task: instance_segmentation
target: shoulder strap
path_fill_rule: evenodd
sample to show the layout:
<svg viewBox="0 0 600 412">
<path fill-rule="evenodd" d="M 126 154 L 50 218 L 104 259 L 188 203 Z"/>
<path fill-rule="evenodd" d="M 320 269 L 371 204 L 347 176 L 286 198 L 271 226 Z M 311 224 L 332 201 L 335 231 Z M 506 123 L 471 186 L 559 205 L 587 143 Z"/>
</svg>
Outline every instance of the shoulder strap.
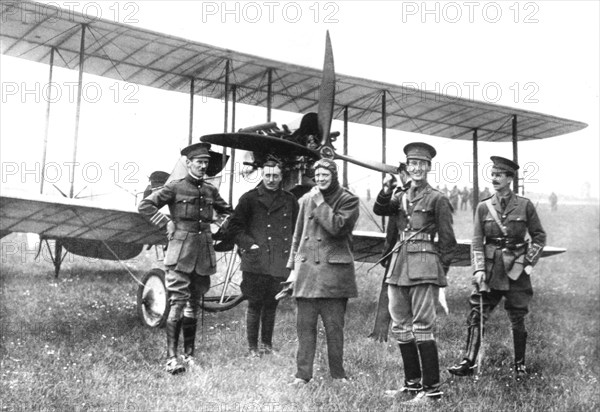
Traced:
<svg viewBox="0 0 600 412">
<path fill-rule="evenodd" d="M 505 236 L 509 236 L 505 226 L 503 225 L 502 224 L 498 216 L 496 209 L 493 207 L 492 202 L 492 198 L 489 198 L 484 202 L 486 205 L 490 214 Z"/>
</svg>

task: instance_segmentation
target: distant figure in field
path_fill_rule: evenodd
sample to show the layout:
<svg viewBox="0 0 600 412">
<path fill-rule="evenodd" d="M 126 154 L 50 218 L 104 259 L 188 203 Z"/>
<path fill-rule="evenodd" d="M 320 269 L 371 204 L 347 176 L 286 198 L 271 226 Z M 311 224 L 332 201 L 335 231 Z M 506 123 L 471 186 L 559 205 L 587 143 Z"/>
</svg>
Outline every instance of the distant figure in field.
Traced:
<svg viewBox="0 0 600 412">
<path fill-rule="evenodd" d="M 450 194 L 449 188 L 448 190 L 447 185 L 444 185 L 444 188 L 442 190 L 443 195 L 447 197 L 449 197 L 449 192 Z"/>
<path fill-rule="evenodd" d="M 460 193 L 460 191 L 456 185 L 455 185 L 451 191 L 449 195 L 449 199 L 454 212 L 455 211 L 458 210 L 458 205 Z"/>
<path fill-rule="evenodd" d="M 467 210 L 467 206 L 471 197 L 471 193 L 467 187 L 465 186 L 463 190 L 460 193 L 461 204 L 460 205 L 460 210 Z"/>
<path fill-rule="evenodd" d="M 488 198 L 492 195 L 488 187 L 485 187 L 484 191 L 481 192 L 480 195 L 479 199 L 480 201 L 484 200 Z"/>
<path fill-rule="evenodd" d="M 551 211 L 555 211 L 557 210 L 557 206 L 558 198 L 557 196 L 553 191 L 549 197 L 549 198 L 551 209 Z"/>
</svg>

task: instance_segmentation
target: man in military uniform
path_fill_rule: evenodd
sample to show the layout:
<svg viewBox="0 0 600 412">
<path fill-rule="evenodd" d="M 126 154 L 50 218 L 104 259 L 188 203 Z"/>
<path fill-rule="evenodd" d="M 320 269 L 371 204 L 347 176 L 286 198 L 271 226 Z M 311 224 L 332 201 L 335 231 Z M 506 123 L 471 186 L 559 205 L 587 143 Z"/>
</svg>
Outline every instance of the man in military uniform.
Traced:
<svg viewBox="0 0 600 412">
<path fill-rule="evenodd" d="M 165 281 L 170 303 L 170 312 L 166 323 L 167 339 L 167 362 L 166 369 L 169 373 L 176 374 L 185 371 L 185 365 L 177 358 L 177 349 L 180 330 L 183 330 L 184 348 L 183 361 L 188 364 L 193 363 L 197 316 L 198 301 L 210 287 L 210 276 L 216 272 L 216 260 L 210 227 L 213 217 L 213 209 L 222 214 L 231 214 L 231 208 L 220 196 L 217 188 L 205 181 L 204 177 L 211 157 L 209 151 L 210 145 L 206 143 L 196 143 L 183 149 L 180 154 L 186 157 L 187 177 L 172 181 L 142 200 L 138 207 L 139 212 L 150 219 L 152 223 L 166 230 L 169 242 L 164 262 L 167 269 Z M 159 211 L 165 205 L 169 206 L 170 218 Z"/>
<path fill-rule="evenodd" d="M 388 268 L 386 281 L 388 285 L 389 311 L 392 318 L 392 331 L 398 342 L 404 366 L 405 384 L 401 389 L 387 392 L 388 397 L 403 393 L 416 394 L 410 403 L 427 402 L 441 397 L 438 352 L 433 333 L 436 318 L 435 305 L 440 287 L 447 286 L 446 274 L 452 259 L 456 245 L 451 208 L 448 198 L 430 186 L 427 180 L 427 174 L 431 169 L 431 160 L 437 153 L 432 146 L 424 143 L 410 143 L 403 148 L 407 158 L 407 169 L 413 183 L 407 192 L 399 192 L 392 196 L 391 179 L 387 178 L 374 206 L 374 212 L 378 215 L 394 216 L 397 221 L 399 233 Z M 437 247 L 433 241 L 437 233 L 439 241 Z"/>
<path fill-rule="evenodd" d="M 471 310 L 467 320 L 468 328 L 467 342 L 464 358 L 457 364 L 449 368 L 449 372 L 457 376 L 465 376 L 473 373 L 483 333 L 480 328 L 503 297 L 506 298 L 505 307 L 512 325 L 515 362 L 515 376 L 517 380 L 522 380 L 526 372 L 525 365 L 525 355 L 527 334 L 524 321 L 533 292 L 530 277 L 532 268 L 539 259 L 546 240 L 546 234 L 543 229 L 534 206 L 530 200 L 516 195 L 510 188 L 514 176 L 519 167 L 514 161 L 493 155 L 492 182 L 495 192 L 493 196 L 480 202 L 477 207 L 474 219 L 474 232 L 471 249 L 473 272 L 472 282 L 475 287 L 470 297 Z M 524 239 L 528 233 L 531 239 L 531 244 Z M 483 307 L 483 320 L 481 316 L 481 307 Z"/>
<path fill-rule="evenodd" d="M 272 341 L 278 300 L 274 298 L 281 289 L 281 282 L 287 278 L 289 271 L 286 267 L 289 256 L 292 237 L 298 212 L 298 202 L 293 194 L 282 189 L 282 165 L 274 161 L 267 161 L 262 167 L 262 183 L 256 188 L 242 195 L 229 222 L 228 233 L 233 237 L 241 252 L 241 267 L 243 279 L 241 285 L 242 294 L 249 300 L 246 315 L 247 335 L 250 356 L 272 353 Z M 258 342 L 259 330 L 261 326 L 261 347 L 259 351 Z"/>
<path fill-rule="evenodd" d="M 383 280 L 378 302 L 374 328 L 372 332 L 369 336 L 378 342 L 387 341 L 389 326 L 391 319 L 388 308 L 389 302 L 387 289 L 386 276 Z M 381 265 L 387 269 L 389 266 L 390 258 L 398 237 L 398 214 L 388 220 L 386 230 L 386 237 L 382 252 Z M 398 174 L 397 179 L 395 176 L 389 177 L 390 182 L 388 184 L 391 188 L 393 192 L 393 196 L 400 192 L 406 192 L 411 186 L 410 176 L 407 170 L 406 163 L 400 162 L 398 169 Z"/>
</svg>

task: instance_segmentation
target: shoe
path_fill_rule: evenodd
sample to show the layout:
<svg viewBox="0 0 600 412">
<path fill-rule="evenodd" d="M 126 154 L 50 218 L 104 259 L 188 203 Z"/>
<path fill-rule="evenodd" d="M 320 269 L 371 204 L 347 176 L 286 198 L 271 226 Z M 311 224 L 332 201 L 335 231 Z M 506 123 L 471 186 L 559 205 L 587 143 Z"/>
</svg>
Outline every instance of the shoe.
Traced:
<svg viewBox="0 0 600 412">
<path fill-rule="evenodd" d="M 444 392 L 437 390 L 423 390 L 418 392 L 415 397 L 410 400 L 403 402 L 404 405 L 416 405 L 436 402 L 440 400 Z"/>
<path fill-rule="evenodd" d="M 269 355 L 273 354 L 274 351 L 272 345 L 262 343 L 260 349 L 260 354 L 265 355 Z"/>
<path fill-rule="evenodd" d="M 305 380 L 300 378 L 295 378 L 292 382 L 287 385 L 295 387 L 301 387 L 306 385 L 307 383 L 308 385 L 308 381 Z"/>
<path fill-rule="evenodd" d="M 170 374 L 174 375 L 185 372 L 186 371 L 186 367 L 175 357 L 168 359 L 165 369 Z"/>
<path fill-rule="evenodd" d="M 293 292 L 293 283 L 289 282 L 282 282 L 283 288 L 275 297 L 276 300 L 280 300 L 291 296 Z"/>
<path fill-rule="evenodd" d="M 194 356 L 188 355 L 182 355 L 182 362 L 186 365 L 190 367 L 192 367 L 196 366 L 196 362 Z"/>
<path fill-rule="evenodd" d="M 404 386 L 399 389 L 395 390 L 386 390 L 384 394 L 385 397 L 392 398 L 402 394 L 409 394 L 414 395 L 419 392 L 423 390 L 421 382 L 406 382 L 405 380 Z"/>
<path fill-rule="evenodd" d="M 525 365 L 521 364 L 516 364 L 515 367 L 515 380 L 518 382 L 522 382 L 525 380 L 527 373 Z"/>
<path fill-rule="evenodd" d="M 249 348 L 248 355 L 251 358 L 260 358 L 261 356 L 260 352 L 259 352 L 258 348 Z"/>
<path fill-rule="evenodd" d="M 448 370 L 451 374 L 460 377 L 473 375 L 475 371 L 476 366 L 468 360 L 464 358 L 459 364 L 449 367 Z"/>
</svg>

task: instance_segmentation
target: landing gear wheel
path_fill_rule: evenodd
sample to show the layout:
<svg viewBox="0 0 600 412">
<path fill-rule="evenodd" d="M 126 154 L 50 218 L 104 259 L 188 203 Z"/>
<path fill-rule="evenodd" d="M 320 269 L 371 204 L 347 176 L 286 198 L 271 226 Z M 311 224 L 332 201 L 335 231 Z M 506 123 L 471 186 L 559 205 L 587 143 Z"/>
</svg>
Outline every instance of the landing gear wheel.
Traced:
<svg viewBox="0 0 600 412">
<path fill-rule="evenodd" d="M 240 263 L 240 258 L 237 252 L 237 246 L 230 251 L 218 253 L 218 261 L 217 268 L 222 270 L 211 276 L 211 286 L 209 290 L 201 301 L 201 305 L 207 312 L 219 312 L 228 310 L 240 304 L 245 298 L 241 292 L 241 287 L 242 273 L 239 269 Z"/>
<path fill-rule="evenodd" d="M 141 280 L 142 285 L 139 286 L 137 296 L 137 311 L 141 321 L 146 325 L 153 328 L 164 326 L 169 313 L 170 308 L 167 291 L 165 285 L 165 271 L 155 268 L 146 273 Z"/>
</svg>

